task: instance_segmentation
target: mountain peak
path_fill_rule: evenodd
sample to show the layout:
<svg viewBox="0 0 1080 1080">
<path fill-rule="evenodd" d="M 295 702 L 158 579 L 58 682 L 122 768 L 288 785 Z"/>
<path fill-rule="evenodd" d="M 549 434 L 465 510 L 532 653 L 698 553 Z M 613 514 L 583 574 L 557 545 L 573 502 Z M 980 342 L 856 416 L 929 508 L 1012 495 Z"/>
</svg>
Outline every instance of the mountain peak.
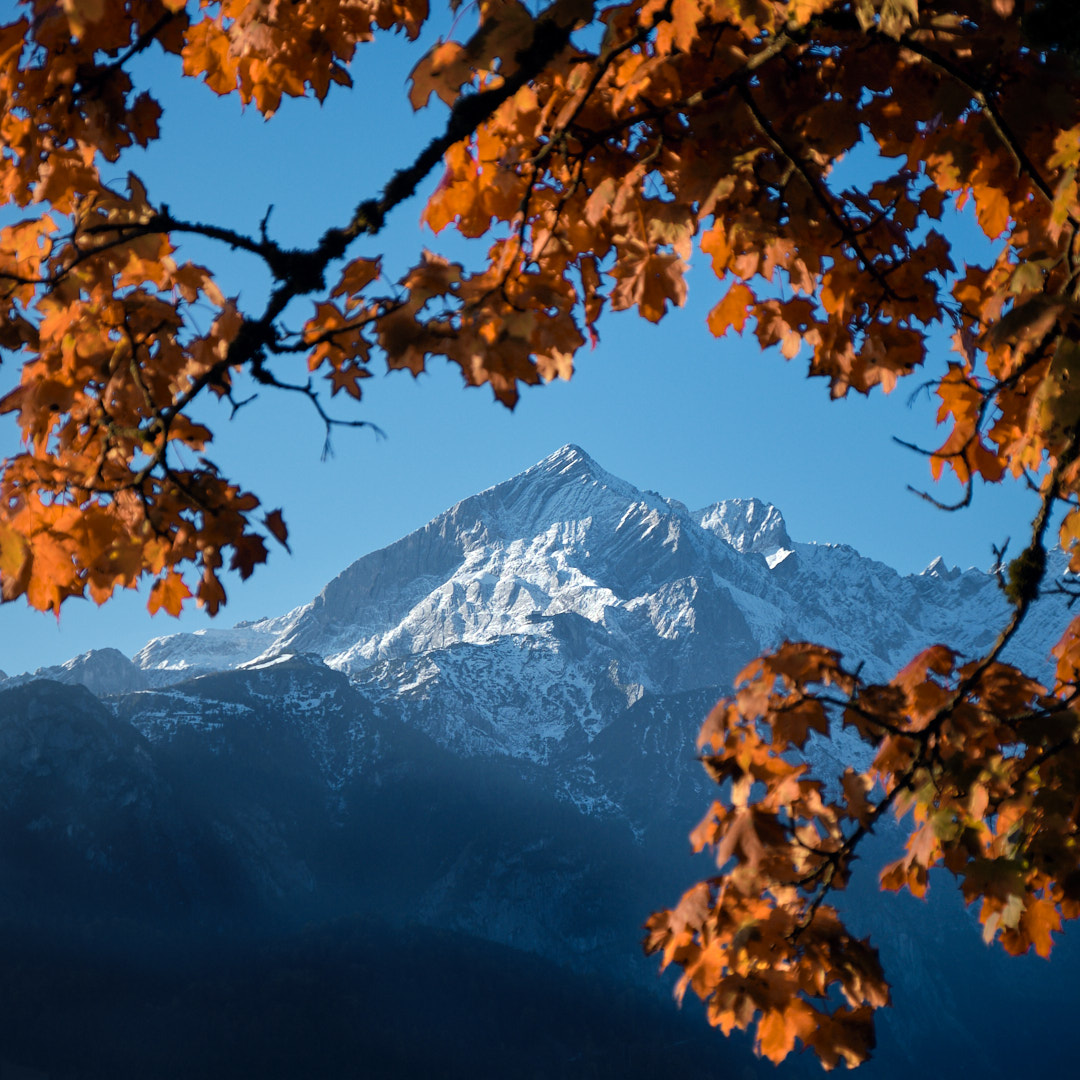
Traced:
<svg viewBox="0 0 1080 1080">
<path fill-rule="evenodd" d="M 566 444 L 533 466 L 475 496 L 467 498 L 436 519 L 433 525 L 446 518 L 489 539 L 497 537 L 507 540 L 530 538 L 544 533 L 553 526 L 605 513 L 603 508 L 618 521 L 628 503 L 646 502 L 651 506 L 665 511 L 669 509 L 661 498 L 645 496 L 638 488 L 605 470 L 578 445 Z"/>
<path fill-rule="evenodd" d="M 595 461 L 577 444 L 567 443 L 538 463 L 537 467 L 553 471 L 563 472 L 575 469 L 593 469 L 597 467 Z"/>
<path fill-rule="evenodd" d="M 945 562 L 942 556 L 938 556 L 921 572 L 920 576 L 925 576 L 934 577 L 945 580 L 953 580 L 961 575 L 960 569 L 956 567 L 948 567 Z"/>
<path fill-rule="evenodd" d="M 380 672 L 461 667 L 462 686 L 476 678 L 470 658 L 497 642 L 505 653 L 534 665 L 518 681 L 535 681 L 537 702 L 562 677 L 551 672 L 570 662 L 603 667 L 618 657 L 626 681 L 656 692 L 724 685 L 746 660 L 786 637 L 818 640 L 875 664 L 874 672 L 886 673 L 910 641 L 937 640 L 939 623 L 958 617 L 948 606 L 925 616 L 908 602 L 936 595 L 948 572 L 936 562 L 921 581 L 904 584 L 895 571 L 862 558 L 851 548 L 793 544 L 779 509 L 757 498 L 728 499 L 692 513 L 676 500 L 643 490 L 605 471 L 578 445 L 568 443 L 512 478 L 465 499 L 406 536 L 353 562 L 304 607 L 274 619 L 154 639 L 134 659 L 147 683 L 160 687 L 224 668 L 298 665 L 304 653 L 357 678 Z M 979 599 L 973 635 L 984 631 L 986 600 Z M 972 578 L 963 599 L 982 591 L 982 578 Z M 591 689 L 578 703 L 583 710 L 591 698 Z"/>
<path fill-rule="evenodd" d="M 717 535 L 740 553 L 755 552 L 768 558 L 793 549 L 793 544 L 787 532 L 783 516 L 775 506 L 754 498 L 724 500 L 698 511 L 693 515 L 701 526 Z"/>
<path fill-rule="evenodd" d="M 9 680 L 13 684 L 21 684 L 36 680 L 49 680 L 72 685 L 81 685 L 97 696 L 127 692 L 144 688 L 147 684 L 144 675 L 131 660 L 115 648 L 106 647 L 101 649 L 94 649 L 68 660 L 64 664 L 39 668 L 33 674 L 27 673 Z"/>
<path fill-rule="evenodd" d="M 574 485 L 580 483 L 598 483 L 603 487 L 612 488 L 625 495 L 638 492 L 634 486 L 606 471 L 588 453 L 575 444 L 566 444 L 536 464 L 504 483 L 512 485 L 521 480 L 545 483 L 555 482 L 557 486 Z M 499 489 L 505 485 L 496 485 Z"/>
</svg>

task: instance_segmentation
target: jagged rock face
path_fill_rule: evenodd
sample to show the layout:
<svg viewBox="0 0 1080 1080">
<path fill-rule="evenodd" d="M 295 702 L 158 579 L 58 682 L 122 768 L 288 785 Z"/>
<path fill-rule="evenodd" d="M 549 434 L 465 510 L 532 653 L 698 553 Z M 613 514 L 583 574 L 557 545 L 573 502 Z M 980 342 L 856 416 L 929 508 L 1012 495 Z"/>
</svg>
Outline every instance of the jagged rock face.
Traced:
<svg viewBox="0 0 1080 1080">
<path fill-rule="evenodd" d="M 972 655 L 987 647 L 1006 609 L 991 575 L 935 564 L 907 577 L 846 547 L 792 542 L 778 509 L 755 500 L 729 500 L 697 512 L 610 476 L 576 447 L 566 447 L 521 475 L 462 502 L 409 536 L 352 564 L 303 609 L 233 628 L 157 638 L 129 662 L 112 650 L 92 652 L 48 673 L 68 685 L 15 678 L 0 688 L 0 922 L 49 908 L 57 919 L 180 918 L 200 927 L 295 924 L 358 912 L 475 935 L 581 968 L 654 984 L 654 966 L 637 951 L 641 919 L 714 870 L 708 859 L 688 860 L 686 836 L 715 794 L 695 759 L 694 737 L 705 712 L 749 659 L 786 638 L 822 641 L 839 649 L 870 678 L 887 678 L 919 648 L 942 639 Z M 885 905 L 870 880 L 857 895 L 859 930 L 884 943 L 901 1006 L 885 1022 L 886 1060 L 909 1072 L 921 1031 L 935 1032 L 992 1071 L 997 1058 L 980 1047 L 979 1013 L 955 998 L 949 963 L 969 965 L 994 1001 L 1008 1001 L 1011 970 L 989 962 L 969 914 L 934 893 L 933 908 Z M 1044 664 L 1062 606 L 1037 604 L 1009 655 L 1032 671 Z M 812 759 L 833 775 L 853 759 L 842 737 L 811 742 Z M 896 828 L 874 842 L 903 849 Z M 1024 967 L 1025 993 L 1039 981 Z"/>
<path fill-rule="evenodd" d="M 577 447 L 566 446 L 530 470 L 458 504 L 421 529 L 351 564 L 309 604 L 285 615 L 235 627 L 154 639 L 134 659 L 153 686 L 282 655 L 311 652 L 350 676 L 376 682 L 389 693 L 389 671 L 401 671 L 403 694 L 411 693 L 415 667 L 438 655 L 444 673 L 456 646 L 487 646 L 501 641 L 504 656 L 521 647 L 558 657 L 550 662 L 574 669 L 569 680 L 593 683 L 617 661 L 621 682 L 662 694 L 729 684 L 743 663 L 785 639 L 817 640 L 838 648 L 870 678 L 887 678 L 918 649 L 941 639 L 972 655 L 984 648 L 1006 611 L 992 576 L 974 570 L 945 572 L 936 562 L 921 575 L 903 576 L 847 547 L 792 542 L 779 509 L 753 499 L 727 500 L 697 512 L 609 475 Z M 1038 630 L 1027 630 L 1012 647 L 1012 658 L 1039 671 L 1046 664 L 1046 616 Z"/>
<path fill-rule="evenodd" d="M 642 493 L 604 472 L 578 449 L 569 446 L 524 474 L 464 501 L 408 537 L 358 561 L 327 586 L 281 638 L 280 646 L 320 653 L 333 666 L 355 674 L 376 663 L 418 655 L 460 644 L 485 644 L 502 637 L 545 637 L 545 618 L 574 613 L 609 634 L 616 619 L 631 625 L 613 631 L 622 638 L 639 625 L 653 638 L 672 638 L 678 629 L 663 595 L 664 588 L 725 567 L 730 557 L 683 514 L 674 513 L 664 499 Z"/>
<path fill-rule="evenodd" d="M 733 499 L 716 503 L 693 514 L 702 527 L 714 533 L 741 553 L 755 552 L 768 557 L 793 548 L 782 514 L 776 507 L 752 498 L 748 499 Z"/>
</svg>

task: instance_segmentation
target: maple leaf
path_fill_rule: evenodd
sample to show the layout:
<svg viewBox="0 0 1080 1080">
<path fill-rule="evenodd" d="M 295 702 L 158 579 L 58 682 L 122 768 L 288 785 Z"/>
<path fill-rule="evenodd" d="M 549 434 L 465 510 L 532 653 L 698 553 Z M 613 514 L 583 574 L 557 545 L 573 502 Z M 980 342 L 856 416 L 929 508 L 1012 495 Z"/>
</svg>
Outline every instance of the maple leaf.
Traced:
<svg viewBox="0 0 1080 1080">
<path fill-rule="evenodd" d="M 233 221 L 181 221 L 132 175 L 124 192 L 107 183 L 130 150 L 164 138 L 153 90 L 139 90 L 134 57 L 155 46 L 182 58 L 183 76 L 271 116 L 285 99 L 352 87 L 359 47 L 390 30 L 414 43 L 430 13 L 425 0 L 109 4 L 101 0 L 60 0 L 0 26 L 0 202 L 11 211 L 0 231 L 0 344 L 23 364 L 0 407 L 18 426 L 24 445 L 0 465 L 0 594 L 57 613 L 72 596 L 104 600 L 151 577 L 148 607 L 176 614 L 190 595 L 183 574 L 196 569 L 195 599 L 213 615 L 223 605 L 225 563 L 246 579 L 269 555 L 261 531 L 288 546 L 281 510 L 254 519 L 260 505 L 202 457 L 214 431 L 194 418 L 207 394 L 230 399 L 244 373 L 263 385 L 292 385 L 282 371 L 297 352 L 326 379 L 301 389 L 332 428 L 321 394 L 359 401 L 374 357 L 417 376 L 439 356 L 512 408 L 523 385 L 572 376 L 578 349 L 599 339 L 602 312 L 630 311 L 657 324 L 686 300 L 694 244 L 726 291 L 707 317 L 712 335 L 743 334 L 791 359 L 803 354 L 832 397 L 890 389 L 914 375 L 936 389 L 936 419 L 949 429 L 927 463 L 934 480 L 950 470 L 971 499 L 975 482 L 1036 481 L 1039 505 L 1023 554 L 1009 565 L 1007 597 L 1015 612 L 984 657 L 964 661 L 945 643 L 919 654 L 889 683 L 865 685 L 827 648 L 788 642 L 749 665 L 700 729 L 703 763 L 722 793 L 693 836 L 722 860 L 720 875 L 650 921 L 650 944 L 708 1004 L 707 1016 L 725 1031 L 756 1029 L 760 1053 L 779 1061 L 801 1040 L 827 1067 L 862 1062 L 873 1047 L 872 1011 L 888 1002 L 882 973 L 823 900 L 846 884 L 863 840 L 888 807 L 915 820 L 905 853 L 880 869 L 882 887 L 925 892 L 931 865 L 945 864 L 980 911 L 988 941 L 1046 956 L 1064 920 L 1080 917 L 1075 868 L 1080 767 L 1072 703 L 1080 686 L 1080 619 L 1065 624 L 1054 652 L 1057 683 L 1046 689 L 998 659 L 1046 577 L 1046 526 L 1063 510 L 1059 534 L 1074 572 L 1080 561 L 1080 305 L 1075 298 L 1075 250 L 1080 232 L 1080 80 L 1047 33 L 1045 12 L 1002 0 L 971 7 L 900 0 L 740 0 L 739 4 L 651 0 L 615 7 L 559 0 L 535 12 L 517 0 L 487 0 L 415 62 L 407 97 L 418 109 L 435 93 L 450 109 L 443 128 L 411 160 L 389 163 L 385 182 L 341 221 L 292 250 Z M 422 250 L 384 290 L 376 237 L 441 161 L 444 174 L 420 213 L 431 230 L 491 241 L 466 247 L 468 265 Z M 178 240 L 189 236 L 261 260 L 272 291 L 260 302 L 224 297 L 210 268 L 177 263 Z M 867 748 L 872 768 L 820 778 L 792 755 L 839 718 Z M 967 203 L 992 245 L 981 266 L 955 267 L 947 232 Z M 843 185 L 836 162 L 875 146 L 889 166 Z M 284 315 L 305 297 L 314 313 L 296 333 Z M 948 323 L 956 355 L 942 359 L 937 329 Z"/>
<path fill-rule="evenodd" d="M 863 827 L 870 823 L 874 808 L 867 798 L 871 787 L 868 779 L 865 775 L 857 773 L 853 768 L 849 767 L 844 770 L 842 777 L 842 785 L 849 815 Z"/>
<path fill-rule="evenodd" d="M 804 747 L 811 731 L 827 736 L 829 732 L 828 715 L 820 702 L 812 698 L 807 698 L 796 702 L 777 713 L 772 727 L 776 738 L 783 743 L 788 743 L 800 750 Z"/>
<path fill-rule="evenodd" d="M 287 551 L 291 551 L 288 544 L 288 530 L 283 518 L 281 509 L 277 509 L 267 513 L 264 518 L 264 523 L 267 528 L 275 538 Z"/>
<path fill-rule="evenodd" d="M 153 615 L 163 608 L 169 614 L 175 617 L 180 615 L 184 599 L 190 598 L 192 594 L 180 575 L 173 570 L 155 583 L 151 590 L 148 605 L 149 611 Z"/>
<path fill-rule="evenodd" d="M 415 67 L 410 77 L 412 84 L 409 99 L 413 109 L 417 110 L 426 106 L 432 93 L 436 93 L 446 104 L 453 105 L 463 84 L 471 80 L 473 70 L 466 50 L 456 42 L 444 41 L 436 45 Z"/>
<path fill-rule="evenodd" d="M 711 311 L 708 318 L 708 325 L 712 334 L 717 337 L 724 337 L 729 329 L 734 329 L 737 333 L 741 333 L 755 301 L 754 295 L 748 286 L 742 283 L 736 283 L 728 291 L 724 298 Z"/>
<path fill-rule="evenodd" d="M 381 259 L 357 258 L 350 262 L 345 268 L 337 285 L 331 292 L 330 296 L 355 296 L 360 293 L 373 281 L 377 278 L 381 270 Z"/>
<path fill-rule="evenodd" d="M 981 186 L 974 189 L 978 222 L 989 239 L 995 239 L 1005 232 L 1010 218 L 1010 203 L 1007 195 L 995 187 Z"/>
<path fill-rule="evenodd" d="M 789 1022 L 788 1015 L 791 1010 L 785 1011 L 775 1009 L 767 1011 L 758 1024 L 756 1047 L 760 1053 L 774 1063 L 778 1064 L 785 1059 L 794 1048 L 800 1029 L 800 1025 Z M 813 1026 L 813 1020 L 807 1017 L 805 1030 Z"/>
<path fill-rule="evenodd" d="M 202 577 L 196 592 L 196 598 L 198 603 L 207 610 L 208 614 L 215 615 L 225 601 L 225 592 L 216 574 L 209 572 Z"/>
<path fill-rule="evenodd" d="M 1037 954 L 1044 958 L 1049 958 L 1052 950 L 1054 932 L 1060 931 L 1062 927 L 1061 916 L 1056 904 L 1048 898 L 1035 898 L 1027 906 L 1021 919 L 1021 924 Z"/>
</svg>

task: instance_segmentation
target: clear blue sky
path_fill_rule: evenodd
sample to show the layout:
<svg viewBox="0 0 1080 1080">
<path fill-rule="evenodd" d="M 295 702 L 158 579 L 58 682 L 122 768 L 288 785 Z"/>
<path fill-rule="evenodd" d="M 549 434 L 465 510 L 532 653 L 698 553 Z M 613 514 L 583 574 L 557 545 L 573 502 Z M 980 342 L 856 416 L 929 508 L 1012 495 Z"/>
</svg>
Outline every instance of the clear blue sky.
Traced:
<svg viewBox="0 0 1080 1080">
<path fill-rule="evenodd" d="M 291 556 L 278 548 L 246 584 L 234 578 L 218 625 L 274 614 L 306 602 L 354 558 L 399 538 L 458 500 L 526 468 L 568 441 L 579 444 L 610 472 L 696 507 L 729 497 L 756 496 L 779 506 L 794 540 L 844 542 L 905 572 L 917 572 L 939 553 L 949 564 L 990 566 L 992 542 L 1024 535 L 1032 498 L 1013 484 L 976 491 L 975 506 L 957 515 L 938 512 L 905 489 L 931 484 L 925 459 L 892 443 L 892 436 L 933 445 L 935 405 L 924 396 L 907 407 L 915 383 L 891 395 L 829 402 L 826 383 L 805 379 L 806 357 L 790 362 L 758 350 L 754 340 L 712 339 L 704 320 L 721 287 L 700 257 L 690 275 L 690 304 L 654 328 L 630 313 L 604 320 L 599 348 L 581 355 L 574 380 L 527 391 L 513 415 L 493 402 L 489 390 L 465 390 L 456 371 L 438 363 L 418 381 L 399 373 L 366 381 L 363 407 L 353 412 L 340 394 L 341 415 L 360 415 L 386 430 L 385 441 L 364 430 L 336 432 L 334 458 L 322 463 L 323 426 L 304 400 L 267 393 L 228 422 L 228 409 L 210 410 L 218 433 L 209 455 L 228 475 L 258 493 L 267 509 L 283 506 L 291 532 Z M 405 99 L 406 74 L 420 54 L 398 39 L 385 38 L 358 53 L 353 93 L 333 88 L 325 106 L 288 100 L 271 123 L 190 81 L 174 79 L 175 61 L 153 60 L 135 69 L 166 105 L 161 143 L 120 161 L 116 178 L 132 169 L 147 183 L 151 200 L 168 203 L 174 214 L 254 231 L 271 203 L 270 233 L 283 244 L 310 245 L 330 225 L 345 223 L 355 203 L 378 192 L 394 169 L 411 158 L 443 121 L 442 106 L 414 116 Z M 16 604 L 0 605 L 0 668 L 11 674 L 64 660 L 89 648 L 111 645 L 130 655 L 153 637 L 212 624 L 196 610 L 178 620 L 146 615 L 143 597 L 128 593 L 98 609 L 88 602 L 70 602 L 59 621 Z M 384 254 L 395 277 L 423 245 L 459 257 L 464 247 L 419 231 L 420 200 L 397 209 L 385 234 L 349 254 Z M 221 286 L 257 312 L 265 298 L 266 278 L 252 262 L 214 247 L 188 244 L 182 253 L 221 270 Z M 14 425 L 0 424 L 0 456 L 17 449 Z M 15 378 L 9 358 L 0 374 L 4 388 Z M 940 497 L 955 498 L 955 488 L 941 487 Z"/>
</svg>

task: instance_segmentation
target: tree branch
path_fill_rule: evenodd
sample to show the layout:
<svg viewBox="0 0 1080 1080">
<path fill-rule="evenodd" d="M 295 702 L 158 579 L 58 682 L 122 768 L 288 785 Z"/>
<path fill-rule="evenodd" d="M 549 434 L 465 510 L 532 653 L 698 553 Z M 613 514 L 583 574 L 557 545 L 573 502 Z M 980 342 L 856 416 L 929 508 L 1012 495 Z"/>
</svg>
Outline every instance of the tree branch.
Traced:
<svg viewBox="0 0 1080 1080">
<path fill-rule="evenodd" d="M 755 125 L 776 153 L 789 163 L 802 178 L 845 242 L 852 248 L 864 270 L 871 275 L 881 289 L 883 296 L 909 302 L 914 298 L 898 296 L 882 271 L 867 254 L 860 241 L 859 233 L 849 219 L 836 208 L 831 194 L 819 178 L 811 173 L 804 160 L 787 145 L 755 101 L 746 80 L 739 82 L 737 88 L 753 119 Z"/>
<path fill-rule="evenodd" d="M 917 39 L 908 34 L 901 39 L 904 46 L 924 59 L 967 89 L 975 102 L 1014 161 L 1019 175 L 1026 175 L 1036 189 L 1051 206 L 1054 202 L 1053 191 L 1025 151 L 1019 139 L 1006 123 L 992 95 L 979 79 L 973 78 L 959 65 L 924 45 Z M 1066 219 L 1074 233 L 1080 226 L 1080 222 L 1070 214 Z"/>
<path fill-rule="evenodd" d="M 293 299 L 324 287 L 324 273 L 331 261 L 343 257 L 351 241 L 362 235 L 379 234 L 390 211 L 414 194 L 418 185 L 438 163 L 450 147 L 473 134 L 506 101 L 542 71 L 568 45 L 576 24 L 556 2 L 535 20 L 532 41 L 516 55 L 517 70 L 498 86 L 466 95 L 456 100 L 443 133 L 433 138 L 412 163 L 394 172 L 379 198 L 366 200 L 357 205 L 347 226 L 328 230 L 314 249 L 283 252 L 278 263 L 283 276 L 277 278 L 280 284 L 272 293 L 261 317 L 244 320 L 224 359 L 200 375 L 175 402 L 174 411 L 180 411 L 207 386 L 217 381 L 230 368 L 247 365 L 268 350 L 275 338 L 274 323 Z M 247 238 L 246 248 L 266 259 L 261 243 Z"/>
</svg>

